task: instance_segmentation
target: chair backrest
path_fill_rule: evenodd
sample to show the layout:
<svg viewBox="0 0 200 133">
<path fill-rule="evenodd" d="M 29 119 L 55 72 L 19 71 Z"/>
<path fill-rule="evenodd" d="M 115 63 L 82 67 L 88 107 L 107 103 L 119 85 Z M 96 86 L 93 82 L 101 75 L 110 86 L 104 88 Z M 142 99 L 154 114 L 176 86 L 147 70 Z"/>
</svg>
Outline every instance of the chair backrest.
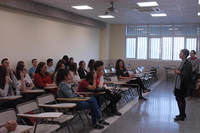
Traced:
<svg viewBox="0 0 200 133">
<path fill-rule="evenodd" d="M 2 110 L 4 111 L 0 112 L 0 124 L 5 123 L 8 121 L 13 120 L 17 120 L 16 111 L 13 109 L 8 109 L 6 110 Z"/>
<path fill-rule="evenodd" d="M 43 104 L 53 102 L 55 102 L 55 98 L 53 94 L 49 93 L 50 94 L 46 94 L 44 95 L 38 96 L 36 100 L 37 100 L 38 104 Z"/>
<path fill-rule="evenodd" d="M 32 111 L 40 109 L 39 108 L 36 101 L 34 100 L 20 104 L 17 105 L 17 109 L 18 113 L 26 113 Z"/>
<path fill-rule="evenodd" d="M 115 68 L 113 68 L 115 67 L 111 68 L 111 70 L 114 74 L 116 72 Z"/>
<path fill-rule="evenodd" d="M 111 76 L 111 81 L 118 81 L 118 80 L 117 76 L 113 76 L 112 78 Z"/>
</svg>

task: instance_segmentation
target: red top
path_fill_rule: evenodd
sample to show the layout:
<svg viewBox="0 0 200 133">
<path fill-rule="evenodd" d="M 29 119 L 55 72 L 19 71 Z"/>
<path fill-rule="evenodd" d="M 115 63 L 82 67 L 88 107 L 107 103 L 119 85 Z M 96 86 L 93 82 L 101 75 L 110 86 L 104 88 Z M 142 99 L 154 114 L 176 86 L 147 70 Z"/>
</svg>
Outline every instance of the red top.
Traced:
<svg viewBox="0 0 200 133">
<path fill-rule="evenodd" d="M 82 80 L 79 85 L 78 88 L 78 92 L 89 92 L 92 91 L 87 88 L 90 84 L 85 80 Z"/>
<path fill-rule="evenodd" d="M 38 73 L 36 73 L 34 77 L 34 83 L 37 88 L 37 86 L 46 87 L 47 84 L 53 84 L 54 82 L 51 78 L 50 76 L 44 75 L 43 76 Z M 51 89 L 51 92 L 54 94 L 56 94 L 58 89 L 57 88 L 55 89 Z"/>
</svg>

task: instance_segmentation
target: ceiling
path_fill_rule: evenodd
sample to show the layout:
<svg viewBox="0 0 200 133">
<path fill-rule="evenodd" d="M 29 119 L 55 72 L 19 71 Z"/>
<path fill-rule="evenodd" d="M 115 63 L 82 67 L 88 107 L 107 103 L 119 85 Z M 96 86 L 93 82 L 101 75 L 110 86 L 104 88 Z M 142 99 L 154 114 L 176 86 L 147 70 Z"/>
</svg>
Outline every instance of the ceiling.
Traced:
<svg viewBox="0 0 200 133">
<path fill-rule="evenodd" d="M 200 21 L 200 16 L 197 16 L 198 11 L 200 11 L 200 5 L 198 4 L 198 0 L 113 0 L 114 2 L 114 6 L 118 11 L 118 13 L 112 15 L 116 17 L 112 19 L 103 19 L 98 17 L 98 15 L 104 15 L 105 11 L 108 7 L 111 7 L 110 0 L 31 0 L 33 1 L 54 7 L 60 9 L 84 16 L 107 23 L 114 24 L 159 24 L 188 23 L 199 23 Z M 135 3 L 140 2 L 146 2 L 148 1 L 155 1 L 159 4 L 159 8 L 160 8 L 162 12 L 167 14 L 167 17 L 152 17 L 150 14 L 152 13 L 137 13 L 131 10 L 130 8 L 134 7 L 136 8 L 140 7 Z M 91 10 L 77 10 L 73 8 L 71 8 L 71 6 L 75 6 L 77 5 L 87 5 L 93 7 L 93 9 Z"/>
</svg>

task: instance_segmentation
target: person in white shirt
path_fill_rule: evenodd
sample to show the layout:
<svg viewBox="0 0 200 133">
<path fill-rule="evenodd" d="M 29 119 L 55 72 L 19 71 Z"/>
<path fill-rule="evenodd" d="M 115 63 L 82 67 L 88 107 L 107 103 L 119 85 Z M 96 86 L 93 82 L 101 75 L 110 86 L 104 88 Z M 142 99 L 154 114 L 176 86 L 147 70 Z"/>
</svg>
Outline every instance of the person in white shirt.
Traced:
<svg viewBox="0 0 200 133">
<path fill-rule="evenodd" d="M 21 91 L 32 90 L 36 87 L 35 86 L 32 80 L 28 74 L 27 75 L 27 71 L 25 65 L 18 65 L 16 69 L 16 70 L 17 86 L 19 87 Z M 41 95 L 40 93 L 36 94 L 37 93 L 33 94 L 22 94 L 23 98 L 23 99 L 34 100 L 35 100 L 37 96 Z"/>
<path fill-rule="evenodd" d="M 80 78 L 79 74 L 77 70 L 78 70 L 77 65 L 76 63 L 71 63 L 69 69 L 74 81 L 79 81 L 80 79 Z"/>
<path fill-rule="evenodd" d="M 88 71 L 86 72 L 93 72 L 94 70 L 94 66 L 95 60 L 93 59 L 91 59 L 88 64 L 88 66 L 86 70 Z"/>
<path fill-rule="evenodd" d="M 50 76 L 53 76 L 54 70 L 55 70 L 53 66 L 53 59 L 49 58 L 47 61 L 47 71 L 48 71 Z"/>
</svg>

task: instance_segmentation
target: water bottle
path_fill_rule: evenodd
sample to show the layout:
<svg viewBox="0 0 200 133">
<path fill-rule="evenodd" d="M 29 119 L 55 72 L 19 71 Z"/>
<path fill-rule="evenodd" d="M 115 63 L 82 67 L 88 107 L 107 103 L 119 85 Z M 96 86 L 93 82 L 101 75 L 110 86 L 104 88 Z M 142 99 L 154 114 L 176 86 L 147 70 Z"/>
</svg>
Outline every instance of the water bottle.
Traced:
<svg viewBox="0 0 200 133">
<path fill-rule="evenodd" d="M 20 96 L 20 88 L 19 84 L 17 84 L 16 91 L 16 95 L 19 96 Z"/>
</svg>

